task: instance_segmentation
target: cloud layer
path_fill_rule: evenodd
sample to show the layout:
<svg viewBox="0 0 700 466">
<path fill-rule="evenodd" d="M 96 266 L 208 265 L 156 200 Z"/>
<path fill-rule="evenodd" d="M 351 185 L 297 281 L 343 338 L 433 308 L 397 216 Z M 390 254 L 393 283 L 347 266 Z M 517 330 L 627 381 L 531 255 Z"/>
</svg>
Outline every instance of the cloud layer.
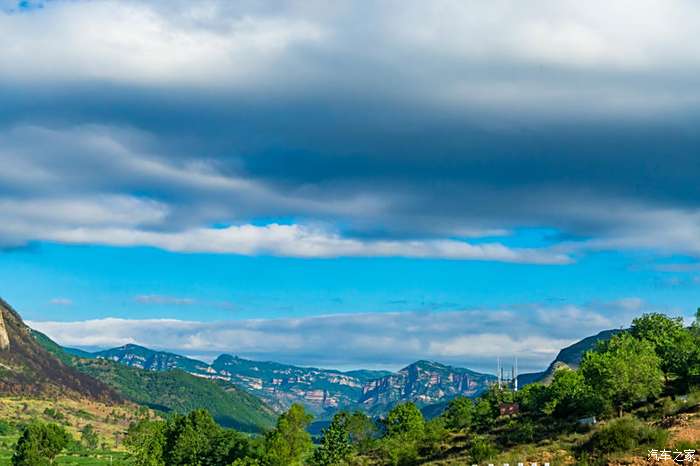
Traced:
<svg viewBox="0 0 700 466">
<path fill-rule="evenodd" d="M 74 322 L 29 322 L 31 326 L 45 333 L 63 345 L 93 348 L 106 348 L 132 343 L 210 359 L 221 353 L 229 353 L 257 359 L 284 361 L 289 363 L 349 368 L 368 367 L 398 368 L 419 359 L 430 359 L 478 369 L 491 371 L 497 357 L 518 357 L 523 370 L 541 370 L 554 358 L 559 350 L 579 339 L 606 329 L 626 325 L 647 306 L 635 298 L 612 303 L 600 303 L 587 306 L 533 307 L 437 312 L 374 313 L 333 315 L 313 317 L 206 322 L 161 319 L 135 320 L 112 318 Z"/>
<path fill-rule="evenodd" d="M 32 2 L 32 9 L 5 0 L 0 7 L 0 40 L 13 46 L 0 49 L 0 162 L 0 247 L 20 246 L 32 241 L 154 246 L 172 251 L 278 255 L 300 257 L 387 256 L 490 260 L 550 264 L 571 262 L 581 251 L 629 249 L 700 256 L 700 195 L 697 191 L 700 101 L 696 78 L 700 65 L 700 46 L 694 35 L 700 25 L 700 5 L 691 1 L 552 2 L 392 1 L 361 5 L 351 2 L 277 2 L 274 8 L 256 2 L 178 1 Z M 549 240 L 555 247 L 516 250 L 500 237 L 523 228 L 549 228 L 562 234 Z"/>
</svg>

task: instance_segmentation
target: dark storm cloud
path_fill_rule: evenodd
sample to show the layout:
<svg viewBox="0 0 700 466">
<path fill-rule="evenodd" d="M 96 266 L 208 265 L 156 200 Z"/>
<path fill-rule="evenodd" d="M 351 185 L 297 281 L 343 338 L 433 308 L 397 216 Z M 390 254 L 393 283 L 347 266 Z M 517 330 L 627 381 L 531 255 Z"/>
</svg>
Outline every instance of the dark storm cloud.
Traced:
<svg viewBox="0 0 700 466">
<path fill-rule="evenodd" d="M 46 175 L 45 182 L 12 174 L 0 190 L 9 202 L 33 200 L 46 190 L 46 196 L 91 199 L 95 210 L 105 210 L 99 199 L 121 199 L 99 227 L 170 232 L 180 229 L 282 216 L 300 222 L 319 222 L 349 237 L 377 240 L 432 239 L 486 235 L 522 227 L 548 227 L 561 231 L 561 249 L 568 254 L 583 244 L 564 241 L 565 237 L 587 238 L 584 248 L 637 247 L 700 254 L 699 111 L 696 81 L 700 55 L 693 32 L 700 23 L 700 10 L 692 1 L 625 3 L 536 2 L 526 8 L 517 2 L 381 2 L 370 5 L 282 2 L 273 9 L 256 2 L 205 2 L 90 4 L 55 2 L 37 12 L 5 14 L 0 20 L 5 40 L 20 45 L 0 54 L 3 110 L 0 156 L 22 172 L 22 163 Z M 137 208 L 144 216 L 134 223 L 123 220 L 120 212 Z M 139 240 L 177 250 L 168 239 Z M 17 242 L 29 235 L 19 226 L 13 233 Z M 70 220 L 56 227 L 71 228 Z"/>
</svg>

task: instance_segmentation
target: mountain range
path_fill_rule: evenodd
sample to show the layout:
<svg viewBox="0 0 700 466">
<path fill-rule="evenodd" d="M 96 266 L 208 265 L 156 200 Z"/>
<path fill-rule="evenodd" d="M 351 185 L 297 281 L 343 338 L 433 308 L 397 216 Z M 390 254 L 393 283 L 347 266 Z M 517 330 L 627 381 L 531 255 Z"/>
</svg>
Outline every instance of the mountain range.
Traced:
<svg viewBox="0 0 700 466">
<path fill-rule="evenodd" d="M 400 401 L 413 401 L 421 405 L 427 405 L 460 395 L 473 397 L 481 394 L 496 377 L 489 375 L 428 361 L 419 361 L 404 368 L 398 372 L 361 370 L 348 372 L 296 366 L 274 362 L 254 361 L 230 355 L 221 355 L 210 364 L 172 353 L 152 350 L 138 345 L 129 344 L 120 347 L 88 354 L 91 358 L 109 360 L 129 367 L 159 372 L 179 369 L 201 378 L 223 381 L 242 388 L 257 396 L 278 412 L 285 410 L 293 403 L 299 402 L 316 415 L 333 412 L 339 409 L 361 409 L 369 413 L 381 414 Z M 86 358 L 86 352 L 69 350 L 82 358 Z"/>
<path fill-rule="evenodd" d="M 214 380 L 240 387 L 261 399 L 276 412 L 282 412 L 293 403 L 300 403 L 317 416 L 329 415 L 340 409 L 359 409 L 373 415 L 381 415 L 400 402 L 413 401 L 428 414 L 439 411 L 449 400 L 457 396 L 478 397 L 496 380 L 496 376 L 430 361 L 417 361 L 396 372 L 360 370 L 347 372 L 298 366 L 266 361 L 255 361 L 225 354 L 219 356 L 211 364 L 169 352 L 157 351 L 133 344 L 92 353 L 73 349 L 66 350 L 79 357 L 106 360 L 130 367 L 155 372 L 169 371 L 177 369 L 200 378 Z M 545 371 L 518 375 L 519 386 L 537 382 L 548 382 L 557 368 L 567 366 L 576 369 L 584 352 L 596 345 L 598 341 L 607 340 L 620 330 L 607 330 L 577 342 L 561 350 Z"/>
<path fill-rule="evenodd" d="M 170 352 L 158 351 L 132 344 L 97 352 L 62 347 L 46 336 L 27 327 L 16 312 L 0 299 L 0 394 L 24 396 L 57 396 L 84 397 L 111 403 L 119 403 L 125 400 L 165 412 L 186 412 L 197 407 L 206 407 L 220 424 L 249 432 L 260 432 L 271 426 L 277 413 L 284 411 L 293 403 L 301 403 L 319 419 L 326 419 L 339 409 L 360 410 L 372 415 L 382 415 L 399 402 L 412 401 L 419 405 L 427 416 L 438 414 L 449 400 L 457 396 L 477 397 L 495 381 L 496 376 L 430 361 L 416 361 L 397 372 L 364 370 L 346 371 L 302 367 L 274 362 L 255 361 L 224 354 L 215 359 L 211 364 Z M 576 368 L 584 352 L 601 340 L 608 339 L 620 330 L 609 330 L 584 339 L 562 350 L 545 371 L 519 375 L 519 386 L 539 381 L 547 382 L 557 367 L 564 365 Z"/>
</svg>

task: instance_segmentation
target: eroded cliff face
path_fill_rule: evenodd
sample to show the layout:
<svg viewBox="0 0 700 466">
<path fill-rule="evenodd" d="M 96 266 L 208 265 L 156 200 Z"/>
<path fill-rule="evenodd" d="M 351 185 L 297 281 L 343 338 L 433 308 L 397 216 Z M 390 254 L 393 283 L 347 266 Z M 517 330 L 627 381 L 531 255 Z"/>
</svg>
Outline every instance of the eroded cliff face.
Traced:
<svg viewBox="0 0 700 466">
<path fill-rule="evenodd" d="M 8 334 L 7 329 L 4 322 L 3 315 L 2 311 L 0 311 L 0 351 L 9 350 L 10 343 Z"/>
<path fill-rule="evenodd" d="M 428 361 L 419 361 L 406 367 L 397 373 L 372 381 L 364 386 L 362 398 L 358 401 L 370 412 L 381 413 L 397 403 L 407 401 L 412 401 L 421 405 L 426 405 L 448 400 L 457 396 L 476 397 L 488 388 L 489 384 L 493 382 L 494 376 L 478 373 L 467 369 L 448 366 Z"/>
</svg>

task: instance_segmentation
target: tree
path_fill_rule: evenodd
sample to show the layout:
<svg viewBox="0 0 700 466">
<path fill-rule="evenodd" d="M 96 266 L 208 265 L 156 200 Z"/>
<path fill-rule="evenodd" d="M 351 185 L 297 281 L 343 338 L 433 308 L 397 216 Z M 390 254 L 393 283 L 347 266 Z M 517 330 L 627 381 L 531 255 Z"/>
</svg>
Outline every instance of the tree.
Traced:
<svg viewBox="0 0 700 466">
<path fill-rule="evenodd" d="M 387 436 L 391 437 L 396 436 L 402 436 L 410 438 L 416 438 L 421 436 L 423 432 L 425 422 L 422 414 L 414 403 L 409 402 L 400 404 L 393 408 L 388 414 L 384 422 Z"/>
<path fill-rule="evenodd" d="M 206 410 L 195 410 L 185 416 L 177 415 L 171 418 L 168 422 L 143 420 L 130 426 L 123 444 L 130 450 L 132 463 L 138 466 L 187 465 L 216 466 L 227 466 L 238 459 L 244 458 L 251 454 L 250 443 L 245 436 L 235 431 L 219 427 Z"/>
<path fill-rule="evenodd" d="M 313 417 L 307 413 L 301 405 L 293 404 L 288 411 L 284 413 L 278 418 L 276 428 L 270 432 L 266 434 L 264 444 L 264 454 L 263 463 L 270 466 L 292 466 L 301 465 L 305 457 L 312 448 L 311 438 L 306 429 Z"/>
<path fill-rule="evenodd" d="M 348 417 L 346 426 L 348 431 L 351 443 L 357 450 L 359 452 L 364 452 L 368 450 L 373 440 L 377 437 L 378 431 L 376 423 L 373 420 L 363 413 L 359 411 L 355 411 Z"/>
<path fill-rule="evenodd" d="M 543 410 L 547 414 L 562 418 L 572 416 L 577 416 L 597 414 L 599 410 L 597 398 L 591 388 L 586 382 L 582 373 L 566 368 L 562 368 L 555 371 L 552 382 L 547 388 L 547 401 Z"/>
<path fill-rule="evenodd" d="M 184 416 L 175 416 L 168 422 L 165 434 L 164 460 L 167 465 L 190 465 L 211 464 L 211 442 L 219 435 L 220 429 L 207 410 L 199 409 L 191 412 Z"/>
<path fill-rule="evenodd" d="M 548 388 L 544 385 L 540 383 L 532 383 L 524 387 L 516 392 L 516 400 L 519 404 L 521 412 L 528 412 L 534 414 L 538 414 L 544 411 L 549 395 Z"/>
<path fill-rule="evenodd" d="M 87 449 L 92 450 L 97 449 L 99 441 L 98 435 L 91 424 L 86 424 L 81 430 L 81 442 Z"/>
<path fill-rule="evenodd" d="M 483 396 L 479 398 L 474 407 L 473 424 L 476 428 L 484 430 L 492 425 L 498 416 L 498 406 L 493 404 L 487 397 Z"/>
<path fill-rule="evenodd" d="M 66 446 L 70 439 L 69 434 L 60 426 L 53 424 L 45 424 L 37 422 L 33 422 L 24 429 L 17 443 L 12 460 L 12 466 L 42 466 L 52 464 L 55 458 Z"/>
<path fill-rule="evenodd" d="M 137 423 L 132 423 L 127 432 L 124 443 L 131 455 L 131 461 L 136 466 L 163 466 L 165 463 L 163 458 L 164 452 L 166 424 L 161 421 L 142 420 Z"/>
<path fill-rule="evenodd" d="M 250 442 L 246 436 L 234 430 L 220 428 L 217 433 L 210 440 L 209 451 L 207 461 L 203 464 L 227 466 L 239 459 L 243 459 L 252 455 L 251 446 Z"/>
<path fill-rule="evenodd" d="M 697 352 L 697 348 L 690 330 L 686 329 L 682 317 L 672 318 L 660 313 L 650 313 L 634 319 L 630 330 L 632 335 L 636 338 L 648 341 L 652 344 L 656 353 L 660 359 L 661 368 L 666 378 L 672 373 L 685 380 L 688 376 Z"/>
<path fill-rule="evenodd" d="M 453 430 L 465 430 L 470 428 L 473 422 L 474 410 L 474 403 L 471 399 L 464 397 L 458 397 L 452 400 L 451 400 L 442 416 L 445 420 L 446 427 Z"/>
<path fill-rule="evenodd" d="M 618 410 L 621 416 L 624 409 L 641 400 L 656 396 L 661 392 L 663 374 L 660 368 L 660 359 L 654 350 L 653 344 L 645 340 L 639 340 L 625 332 L 600 345 L 596 350 L 585 353 L 580 366 L 580 370 L 587 384 L 606 401 L 612 403 Z"/>
<path fill-rule="evenodd" d="M 330 425 L 324 429 L 320 447 L 314 451 L 312 463 L 319 466 L 329 466 L 342 464 L 352 452 L 352 448 L 348 426 L 350 415 L 344 412 L 335 415 Z"/>
<path fill-rule="evenodd" d="M 383 422 L 385 429 L 385 435 L 379 445 L 382 454 L 388 463 L 395 466 L 413 464 L 418 460 L 419 449 L 422 445 L 425 435 L 425 421 L 420 411 L 415 404 L 409 402 L 395 406 L 388 414 Z"/>
</svg>

